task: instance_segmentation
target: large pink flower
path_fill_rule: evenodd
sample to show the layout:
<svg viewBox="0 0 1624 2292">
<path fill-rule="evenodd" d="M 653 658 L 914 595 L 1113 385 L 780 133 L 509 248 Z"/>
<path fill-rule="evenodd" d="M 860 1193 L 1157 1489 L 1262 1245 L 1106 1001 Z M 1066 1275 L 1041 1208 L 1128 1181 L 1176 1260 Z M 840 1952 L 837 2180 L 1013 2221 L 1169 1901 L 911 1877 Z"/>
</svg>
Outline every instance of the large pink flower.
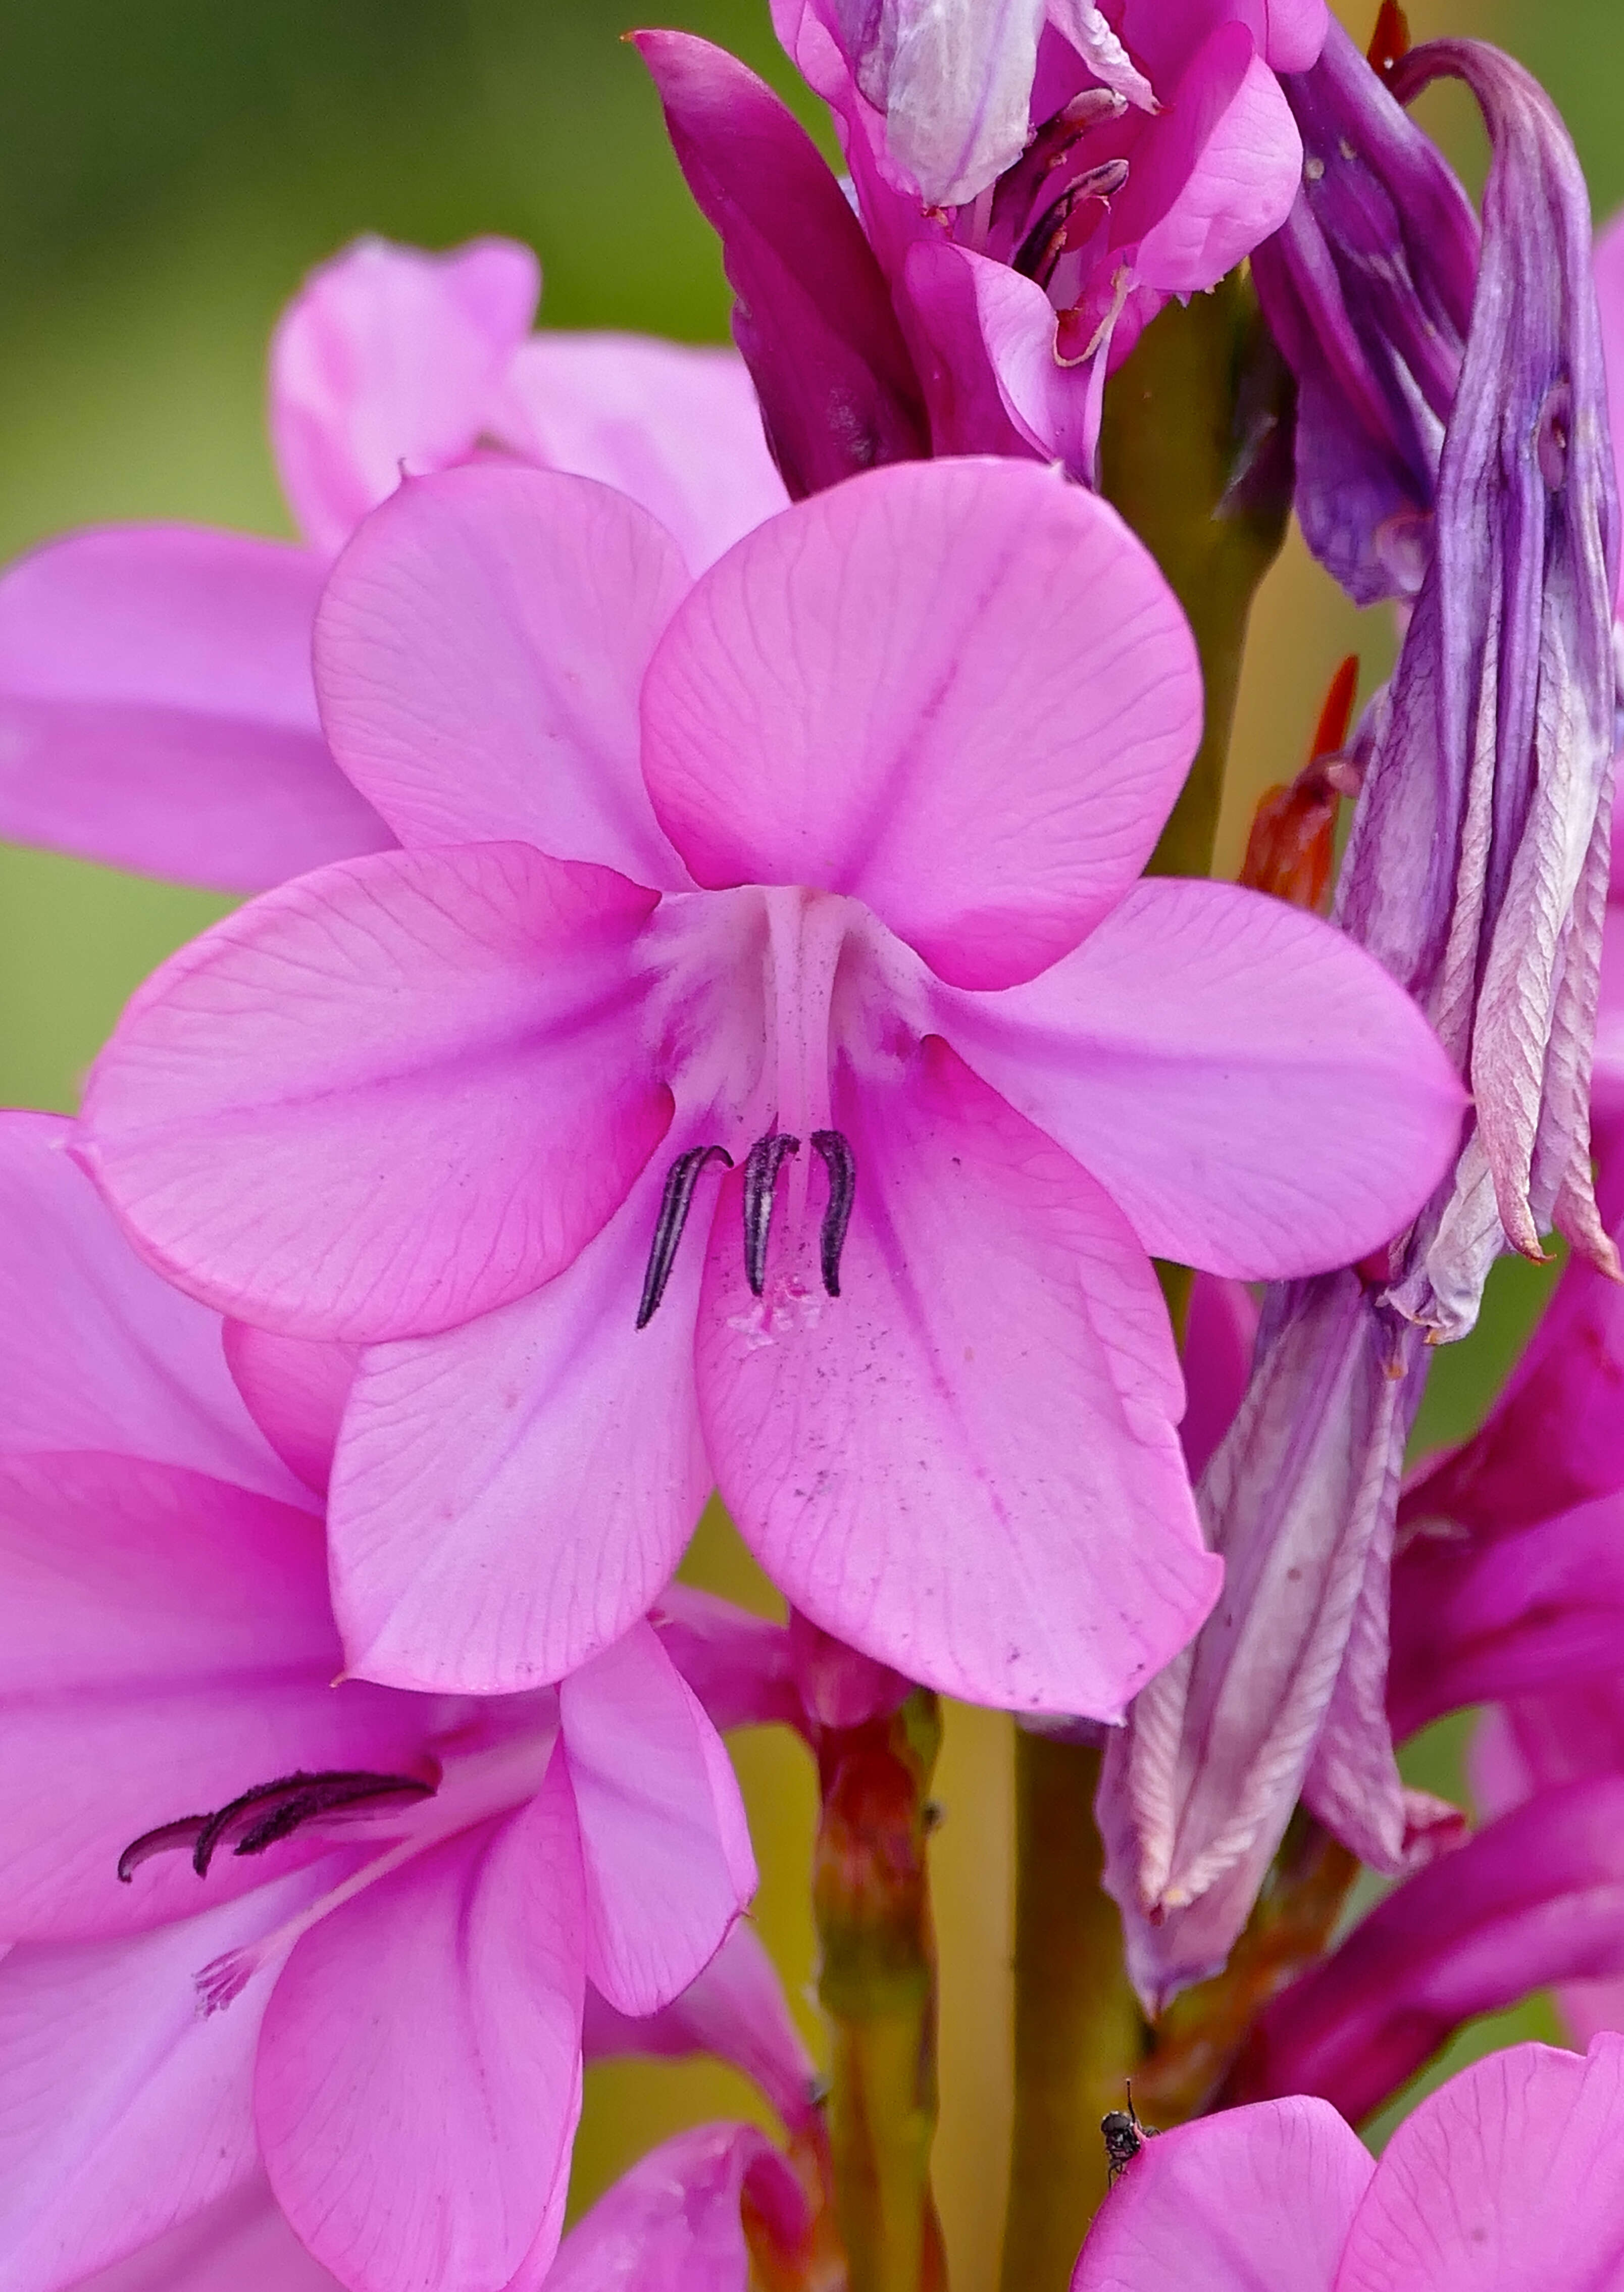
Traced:
<svg viewBox="0 0 1624 2292">
<path fill-rule="evenodd" d="M 61 1148 L 63 1123 L 17 1115 L 0 1124 L 0 1687 L 8 1750 L 0 1780 L 0 1940 L 12 1945 L 0 1965 L 0 2275 L 11 2292 L 51 2292 L 159 2237 L 264 2173 L 299 2237 L 351 2292 L 521 2292 L 541 2282 L 558 2238 L 578 2094 L 588 1981 L 601 2050 L 623 2045 L 613 2019 L 665 2008 L 711 1961 L 755 1884 L 742 1810 L 723 1747 L 651 1630 L 642 1625 L 558 1689 L 472 1703 L 343 1681 L 317 1503 L 260 1440 L 228 1376 L 217 1320 L 141 1267 Z M 795 2096 L 796 2059 L 753 1997 L 760 1970 L 747 1952 L 650 2043 L 723 2045 Z"/>
<path fill-rule="evenodd" d="M 334 752 L 407 849 L 327 869 L 257 901 L 183 952 L 138 996 L 93 1077 L 82 1150 L 141 1249 L 174 1280 L 268 1331 L 364 1345 L 332 1478 L 333 1580 L 351 1667 L 368 1678 L 489 1691 L 562 1675 L 641 1615 L 671 1573 L 713 1474 L 756 1554 L 807 1617 L 908 1675 L 982 1701 L 1110 1716 L 1187 1637 L 1216 1594 L 1176 1436 L 1184 1390 L 1148 1252 L 1248 1279 L 1352 1260 L 1402 1225 L 1449 1160 L 1460 1123 L 1460 1090 L 1425 1024 L 1374 963 L 1319 922 L 1234 886 L 1138 880 L 1197 743 L 1200 704 L 1192 641 L 1151 558 L 1102 502 L 1025 464 L 909 464 L 851 481 L 769 521 L 691 587 L 668 536 L 628 499 L 557 474 L 471 468 L 407 487 L 368 521 L 336 570 L 318 628 L 318 677 Z"/>
<path fill-rule="evenodd" d="M 1402 2125 L 1378 2163 L 1328 2103 L 1299 2096 L 1218 2113 L 1146 2141 L 1100 2213 L 1078 2264 L 1071 2292 L 1558 2292 L 1617 2285 L 1624 2261 L 1624 2177 L 1617 2169 L 1624 2130 L 1624 2038 L 1598 2037 L 1586 2057 L 1525 2044 L 1476 2062 L 1425 2100 Z"/>
<path fill-rule="evenodd" d="M 663 520 L 696 570 L 783 502 L 747 374 L 736 355 L 616 334 L 530 333 L 541 280 L 534 254 L 513 242 L 484 238 L 440 256 L 366 238 L 315 271 L 282 316 L 271 346 L 270 417 L 276 460 L 303 545 L 174 524 L 95 529 L 44 545 L 0 577 L 0 835 L 216 889 L 255 891 L 328 860 L 388 846 L 390 830 L 333 763 L 322 737 L 310 673 L 311 626 L 329 563 L 363 515 L 396 488 L 403 471 L 420 474 L 493 451 L 620 485 Z"/>
</svg>

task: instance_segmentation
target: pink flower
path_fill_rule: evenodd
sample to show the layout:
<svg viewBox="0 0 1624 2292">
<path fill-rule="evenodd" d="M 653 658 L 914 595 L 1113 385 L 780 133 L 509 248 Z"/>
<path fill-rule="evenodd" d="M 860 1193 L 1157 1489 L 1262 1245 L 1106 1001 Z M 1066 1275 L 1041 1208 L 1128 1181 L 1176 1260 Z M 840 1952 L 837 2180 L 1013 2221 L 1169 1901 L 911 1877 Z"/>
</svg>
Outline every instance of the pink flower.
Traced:
<svg viewBox="0 0 1624 2292">
<path fill-rule="evenodd" d="M 1303 148 L 1275 74 L 1305 69 L 1316 59 L 1329 22 L 1322 0 L 1195 0 L 1172 10 L 1161 0 L 1012 0 L 996 6 L 964 0 L 926 9 L 893 0 L 776 0 L 774 17 L 786 51 L 835 112 L 864 227 L 890 286 L 929 407 L 935 451 L 1033 452 L 1091 481 L 1105 364 L 1118 365 L 1168 297 L 1207 290 L 1287 220 L 1299 185 Z M 698 42 L 663 33 L 643 39 L 689 178 L 731 247 L 742 216 L 714 213 L 697 178 L 730 133 L 721 90 L 746 108 L 744 69 Z M 764 195 L 748 225 L 772 238 L 776 228 Z"/>
<path fill-rule="evenodd" d="M 1325 2102 L 1297 2096 L 1207 2117 L 1145 2142 L 1095 2220 L 1071 2283 L 1079 2292 L 1559 2292 L 1614 2284 L 1624 2244 L 1624 2179 L 1616 2169 L 1624 2128 L 1624 2039 L 1599 2037 L 1584 2059 L 1542 2046 L 1523 2045 L 1477 2062 L 1418 2105 L 1375 2161 L 1346 2125 Z"/>
<path fill-rule="evenodd" d="M 757 529 L 691 588 L 668 537 L 632 502 L 573 478 L 481 468 L 414 483 L 372 515 L 337 569 L 318 628 L 318 678 L 334 753 L 408 847 L 309 876 L 242 911 L 177 957 L 136 999 L 93 1079 L 82 1151 L 149 1260 L 213 1304 L 284 1335 L 366 1345 L 339 1438 L 329 1519 L 336 1600 L 351 1669 L 397 1683 L 507 1690 L 563 1675 L 640 1617 L 670 1576 L 713 1475 L 762 1563 L 813 1622 L 904 1675 L 980 1700 L 1109 1716 L 1192 1632 L 1215 1594 L 1176 1439 L 1183 1388 L 1147 1251 L 1246 1278 L 1349 1258 L 1400 1226 L 1447 1163 L 1460 1123 L 1460 1091 L 1414 1009 L 1370 960 L 1318 922 L 1232 886 L 1137 880 L 1196 744 L 1200 699 L 1189 632 L 1149 557 L 1104 504 L 1046 471 L 993 462 L 901 464 L 817 496 Z"/>
<path fill-rule="evenodd" d="M 711 1960 L 755 1883 L 742 1810 L 726 1755 L 699 1706 L 644 1625 L 554 1691 L 475 1703 L 341 1683 L 318 1505 L 258 1438 L 230 1382 L 214 1317 L 163 1286 L 130 1255 L 46 1118 L 11 1117 L 1 1126 L 0 1612 L 8 1755 L 0 1780 L 0 1936 L 13 1946 L 0 1965 L 0 2272 L 11 2292 L 49 2292 L 129 2253 L 264 2174 L 302 2242 L 353 2292 L 521 2292 L 544 2277 L 557 2240 L 578 2098 L 586 1984 L 622 2016 L 667 2007 Z M 747 1958 L 686 2010 L 689 2037 L 732 2026 L 757 1977 Z M 758 2024 L 758 2056 L 782 2057 L 770 2024 Z"/>
<path fill-rule="evenodd" d="M 540 285 L 536 258 L 521 245 L 486 238 L 440 256 L 366 238 L 316 271 L 282 316 L 271 349 L 271 426 L 277 461 L 302 545 L 177 525 L 107 527 L 45 544 L 0 578 L 0 835 L 219 889 L 256 891 L 327 861 L 389 846 L 390 830 L 330 760 L 309 675 L 311 622 L 330 561 L 364 514 L 413 473 L 493 453 L 585 473 L 626 488 L 669 527 L 690 565 L 700 567 L 783 502 L 743 365 L 732 355 L 612 334 L 529 333 Z"/>
</svg>

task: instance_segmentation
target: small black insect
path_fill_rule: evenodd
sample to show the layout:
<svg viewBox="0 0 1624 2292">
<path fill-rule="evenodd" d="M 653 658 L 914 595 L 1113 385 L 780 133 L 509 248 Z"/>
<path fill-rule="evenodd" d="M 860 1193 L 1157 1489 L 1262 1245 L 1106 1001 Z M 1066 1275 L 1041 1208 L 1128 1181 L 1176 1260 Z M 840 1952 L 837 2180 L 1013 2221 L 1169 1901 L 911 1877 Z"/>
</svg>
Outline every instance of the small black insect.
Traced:
<svg viewBox="0 0 1624 2292">
<path fill-rule="evenodd" d="M 1154 2137 L 1158 2128 L 1142 2123 L 1133 2104 L 1130 2083 L 1127 2088 L 1127 2110 L 1111 2110 L 1103 2118 L 1101 2127 L 1108 2159 L 1108 2183 L 1111 2187 L 1142 2148 L 1146 2138 Z"/>
</svg>

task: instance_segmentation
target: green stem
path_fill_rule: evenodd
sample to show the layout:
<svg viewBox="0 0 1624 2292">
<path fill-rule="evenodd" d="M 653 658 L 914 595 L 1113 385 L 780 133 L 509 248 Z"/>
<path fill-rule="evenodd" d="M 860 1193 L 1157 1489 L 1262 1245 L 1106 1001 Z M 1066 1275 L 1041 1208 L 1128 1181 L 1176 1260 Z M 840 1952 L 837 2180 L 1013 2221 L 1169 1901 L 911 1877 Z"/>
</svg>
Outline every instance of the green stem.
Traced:
<svg viewBox="0 0 1624 2292">
<path fill-rule="evenodd" d="M 1282 543 L 1291 490 L 1291 382 L 1264 327 L 1248 276 L 1239 271 L 1185 307 L 1171 304 L 1149 328 L 1107 391 L 1101 448 L 1102 489 L 1151 550 L 1183 606 L 1196 639 L 1205 691 L 1204 738 L 1149 865 L 1149 873 L 1205 876 L 1211 871 L 1248 622 L 1256 590 Z M 1119 1913 L 1100 1885 L 1104 1852 L 1092 1815 L 1100 1754 L 1022 1733 L 1018 1736 L 1014 2129 L 1003 2270 L 1003 2292 L 1064 2292 L 1084 2233 L 1107 2185 L 1100 2117 L 1119 2107 L 1147 2038 L 1125 1971 Z M 1182 1328 L 1190 1290 L 1185 1268 L 1159 1267 L 1175 1328 Z"/>
<path fill-rule="evenodd" d="M 813 1903 L 821 1955 L 818 1992 L 832 2027 L 832 2062 L 828 2118 L 838 2221 L 848 2262 L 850 2292 L 944 2292 L 946 2266 L 928 2172 L 937 2113 L 937 1978 L 925 1843 L 933 1816 L 927 1792 L 941 1739 L 935 1696 L 921 1689 L 892 1717 L 856 1729 L 825 1731 L 819 1747 L 822 1810 L 813 1870 Z"/>
<path fill-rule="evenodd" d="M 1205 724 L 1200 747 L 1146 872 L 1204 876 L 1211 869 L 1248 623 L 1256 588 L 1281 547 L 1289 508 L 1293 403 L 1289 376 L 1267 334 L 1247 273 L 1240 270 L 1184 308 L 1172 303 L 1151 325 L 1106 391 L 1101 443 L 1102 491 L 1149 547 L 1185 611 L 1197 642 L 1205 692 Z"/>
<path fill-rule="evenodd" d="M 1104 1850 L 1092 1813 L 1102 1753 L 1021 1731 L 1016 1735 L 1017 1870 L 1015 1919 L 1015 2118 L 1002 2274 L 1003 2292 L 1064 2292 L 1088 2223 L 1106 2190 L 1106 2163 L 1099 2121 L 1107 2110 L 1123 2107 L 1125 2084 L 1143 2046 L 1143 2023 L 1124 1968 L 1119 1914 L 1100 1887 Z"/>
</svg>

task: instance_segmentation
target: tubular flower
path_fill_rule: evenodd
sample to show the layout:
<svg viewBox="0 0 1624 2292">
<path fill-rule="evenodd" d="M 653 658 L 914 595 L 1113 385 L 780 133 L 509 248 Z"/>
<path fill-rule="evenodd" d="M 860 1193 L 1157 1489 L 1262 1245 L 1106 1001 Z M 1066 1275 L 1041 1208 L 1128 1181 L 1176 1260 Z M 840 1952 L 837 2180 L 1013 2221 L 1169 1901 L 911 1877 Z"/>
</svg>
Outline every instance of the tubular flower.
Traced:
<svg viewBox="0 0 1624 2292">
<path fill-rule="evenodd" d="M 1417 2106 L 1376 2161 L 1342 2118 L 1321 2101 L 1299 2095 L 1209 2116 L 1144 2142 L 1095 2222 L 1072 2278 L 1072 2292 L 1180 2292 L 1198 2282 L 1205 2292 L 1536 2292 L 1536 2287 L 1611 2284 L 1624 2240 L 1624 2188 L 1614 2161 L 1624 2128 L 1624 2038 L 1601 2037 L 1584 2058 L 1538 2045 L 1523 2045 L 1475 2062 Z"/>
<path fill-rule="evenodd" d="M 481 238 L 442 256 L 365 238 L 314 272 L 281 317 L 271 346 L 270 413 L 272 447 L 300 545 L 181 525 L 115 525 L 46 543 L 0 577 L 0 835 L 214 889 L 254 892 L 333 860 L 389 846 L 390 830 L 330 760 L 309 673 L 312 622 L 330 562 L 361 518 L 411 474 L 495 455 L 580 472 L 624 488 L 663 519 L 696 570 L 783 502 L 746 373 L 735 356 L 617 334 L 530 333 L 541 281 L 534 254 L 514 242 Z"/>
<path fill-rule="evenodd" d="M 579 2088 L 586 1982 L 605 2011 L 640 2016 L 668 2006 L 713 1958 L 755 1884 L 741 1805 L 723 1746 L 650 1629 L 642 1626 L 557 1690 L 474 1703 L 341 1682 L 318 1505 L 258 1436 L 227 1374 L 218 1321 L 142 1268 L 61 1148 L 65 1124 L 13 1116 L 0 1126 L 0 1609 L 8 1747 L 0 1812 L 7 1849 L 0 1905 L 0 2273 L 17 2292 L 53 2292 L 167 2234 L 217 2202 L 231 2210 L 263 2174 L 303 2244 L 352 2292 L 501 2291 L 540 2283 L 558 2240 Z M 728 2029 L 753 1978 L 747 1963 L 692 2005 L 694 2033 Z"/>
<path fill-rule="evenodd" d="M 906 0 L 775 0 L 774 18 L 786 51 L 833 110 L 848 162 L 859 214 L 908 342 L 937 454 L 989 451 L 1062 460 L 1073 476 L 1092 483 L 1104 378 L 1168 299 L 1208 289 L 1287 219 L 1300 176 L 1302 146 L 1275 74 L 1312 64 L 1326 35 L 1323 0 L 1208 0 L 1172 12 L 1151 0 L 1014 0 L 994 7 L 966 0 L 925 8 Z M 688 178 L 732 256 L 761 243 L 786 245 L 805 206 L 782 214 L 769 188 L 743 185 L 724 212 L 711 193 L 740 127 L 776 101 L 731 58 L 699 41 L 663 32 L 641 36 Z M 759 379 L 793 357 L 793 314 L 786 304 L 775 357 L 772 319 L 749 296 L 752 340 L 739 339 Z"/>
<path fill-rule="evenodd" d="M 329 1512 L 337 1602 L 351 1669 L 396 1683 L 508 1690 L 562 1675 L 642 1614 L 672 1572 L 713 1473 L 753 1550 L 810 1620 L 910 1678 L 995 1704 L 1110 1716 L 1189 1635 L 1215 1594 L 1176 1436 L 1183 1389 L 1148 1250 L 1242 1278 L 1345 1257 L 1409 1216 L 1453 1150 L 1460 1093 L 1414 1008 L 1361 953 L 1320 923 L 1234 887 L 1137 880 L 1197 743 L 1200 695 L 1189 631 L 1150 559 L 1105 505 L 1048 472 L 990 462 L 906 464 L 851 481 L 769 521 L 691 588 L 670 539 L 634 503 L 575 479 L 486 468 L 418 481 L 372 515 L 335 572 L 318 631 L 318 676 L 334 751 L 407 848 L 322 872 L 249 907 L 178 956 L 137 998 L 93 1080 L 81 1150 L 139 1246 L 172 1279 L 266 1331 L 365 1347 L 343 1417 Z"/>
<path fill-rule="evenodd" d="M 1282 1289 L 1266 1303 L 1252 1391 L 1202 1482 L 1200 1508 L 1232 1591 L 1198 1643 L 1147 1692 L 1107 1780 L 1114 1890 L 1130 1918 L 1138 1979 L 1159 1997 L 1223 1963 L 1299 1796 L 1364 1860 L 1391 1872 L 1412 1866 L 1457 1834 L 1453 1812 L 1405 1794 L 1394 1766 L 1385 1714 L 1391 1556 L 1404 1450 L 1425 1377 L 1427 1345 L 1469 1330 L 1493 1258 L 1510 1245 L 1536 1255 L 1554 1223 L 1611 1278 L 1619 1266 L 1592 1198 L 1588 1104 L 1606 899 L 1616 705 L 1612 625 L 1617 520 L 1585 188 L 1565 133 L 1544 96 L 1515 63 L 1472 43 L 1434 43 L 1398 63 L 1391 84 L 1402 95 L 1454 72 L 1479 95 L 1493 142 L 1476 288 L 1437 465 L 1430 539 L 1393 682 L 1369 710 L 1353 748 L 1362 783 L 1333 917 L 1416 996 L 1474 1093 L 1474 1111 L 1454 1172 L 1379 1263 Z M 1305 190 L 1312 217 L 1369 214 L 1388 230 L 1416 163 L 1387 91 L 1334 29 L 1323 61 L 1292 94 L 1316 134 L 1356 103 L 1371 120 Z M 1370 207 L 1364 175 L 1395 151 L 1393 200 Z M 1426 329 L 1424 297 L 1400 348 Z"/>
</svg>

